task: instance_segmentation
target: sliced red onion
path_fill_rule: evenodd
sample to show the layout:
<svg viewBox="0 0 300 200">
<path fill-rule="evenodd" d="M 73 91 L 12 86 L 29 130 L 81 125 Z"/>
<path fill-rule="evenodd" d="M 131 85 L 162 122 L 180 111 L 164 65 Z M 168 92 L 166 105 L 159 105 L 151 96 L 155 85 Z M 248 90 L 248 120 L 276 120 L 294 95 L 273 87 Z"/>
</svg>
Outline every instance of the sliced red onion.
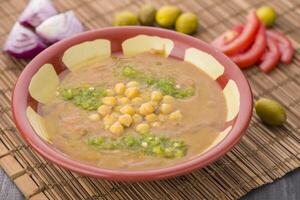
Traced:
<svg viewBox="0 0 300 200">
<path fill-rule="evenodd" d="M 37 26 L 45 20 L 50 17 L 57 14 L 57 10 L 56 10 L 50 0 L 31 0 L 19 18 L 19 21 L 22 25 L 26 26 L 35 27 Z"/>
<path fill-rule="evenodd" d="M 4 51 L 13 56 L 17 58 L 32 58 L 46 48 L 46 45 L 39 39 L 37 35 L 29 29 L 21 25 L 17 22 L 13 27 L 9 35 L 8 36 L 4 46 Z"/>
<path fill-rule="evenodd" d="M 67 12 L 56 15 L 49 18 L 40 24 L 36 29 L 36 33 L 46 42 L 51 44 L 63 39 L 74 35 L 79 33 L 83 31 L 83 27 L 81 23 L 75 15 L 73 11 L 67 11 Z"/>
</svg>

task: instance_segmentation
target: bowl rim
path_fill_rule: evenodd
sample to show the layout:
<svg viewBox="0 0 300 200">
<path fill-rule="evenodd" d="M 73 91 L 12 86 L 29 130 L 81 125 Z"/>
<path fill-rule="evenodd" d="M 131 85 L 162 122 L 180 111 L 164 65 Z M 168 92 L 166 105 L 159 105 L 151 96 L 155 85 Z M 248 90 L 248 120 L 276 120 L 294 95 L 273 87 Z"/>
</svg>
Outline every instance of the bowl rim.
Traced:
<svg viewBox="0 0 300 200">
<path fill-rule="evenodd" d="M 206 166 L 228 152 L 239 140 L 244 134 L 251 120 L 253 106 L 251 89 L 247 80 L 239 68 L 225 55 L 200 39 L 173 31 L 159 28 L 147 27 L 137 27 L 129 26 L 127 27 L 114 27 L 102 28 L 85 32 L 56 43 L 46 49 L 29 62 L 19 77 L 15 85 L 12 96 L 12 108 L 13 118 L 17 128 L 25 140 L 41 155 L 45 158 L 62 167 L 76 172 L 85 175 L 96 178 L 103 178 L 111 180 L 126 181 L 137 181 L 154 180 L 167 178 L 182 175 L 192 171 Z M 85 37 L 93 38 L 102 35 L 112 34 L 115 32 L 122 33 L 130 32 L 137 35 L 141 34 L 158 36 L 173 39 L 179 39 L 182 43 L 193 44 L 194 49 L 198 47 L 213 55 L 223 66 L 228 68 L 233 77 L 235 77 L 240 95 L 240 104 L 239 113 L 231 130 L 225 138 L 206 152 L 194 158 L 169 167 L 147 170 L 122 170 L 106 169 L 86 164 L 72 159 L 63 153 L 56 150 L 44 142 L 35 132 L 32 128 L 26 116 L 27 100 L 29 96 L 28 87 L 32 76 L 42 65 L 40 60 L 46 60 L 49 54 L 53 54 L 65 44 L 74 45 L 79 40 L 86 41 Z"/>
</svg>

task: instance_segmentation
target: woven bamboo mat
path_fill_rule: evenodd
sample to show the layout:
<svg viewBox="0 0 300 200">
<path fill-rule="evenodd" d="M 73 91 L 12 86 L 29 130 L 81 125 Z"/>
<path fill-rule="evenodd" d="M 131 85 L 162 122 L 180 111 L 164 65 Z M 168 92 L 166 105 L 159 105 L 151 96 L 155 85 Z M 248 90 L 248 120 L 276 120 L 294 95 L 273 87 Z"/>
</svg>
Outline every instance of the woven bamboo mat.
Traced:
<svg viewBox="0 0 300 200">
<path fill-rule="evenodd" d="M 283 127 L 269 128 L 261 124 L 255 113 L 248 131 L 236 147 L 220 159 L 207 167 L 187 175 L 167 180 L 149 182 L 127 183 L 98 180 L 82 176 L 63 169 L 44 160 L 25 143 L 16 130 L 12 120 L 10 102 L 14 83 L 27 62 L 23 60 L 17 60 L 0 53 L 0 163 L 2 167 L 28 199 L 164 199 L 237 199 L 252 189 L 271 182 L 275 179 L 300 166 L 300 136 L 299 132 L 300 126 L 300 76 L 300 0 L 294 0 L 205 0 L 160 0 L 152 2 L 158 6 L 169 4 L 176 4 L 184 10 L 196 13 L 199 17 L 201 26 L 199 34 L 196 36 L 206 41 L 210 41 L 219 34 L 228 29 L 233 25 L 244 20 L 247 11 L 261 5 L 271 5 L 278 11 L 278 18 L 276 28 L 285 32 L 291 39 L 296 49 L 294 61 L 290 66 L 281 66 L 268 75 L 263 74 L 257 69 L 252 69 L 245 72 L 251 84 L 255 98 L 262 96 L 268 96 L 278 100 L 288 109 L 288 122 Z M 136 11 L 143 1 L 133 0 L 112 0 L 108 1 L 102 0 L 61 0 L 55 2 L 55 6 L 61 11 L 73 9 L 88 29 L 92 29 L 109 26 L 114 13 L 125 9 Z M 27 1 L 23 0 L 0 0 L 0 46 L 2 46 L 6 36 L 18 16 L 25 6 Z"/>
</svg>

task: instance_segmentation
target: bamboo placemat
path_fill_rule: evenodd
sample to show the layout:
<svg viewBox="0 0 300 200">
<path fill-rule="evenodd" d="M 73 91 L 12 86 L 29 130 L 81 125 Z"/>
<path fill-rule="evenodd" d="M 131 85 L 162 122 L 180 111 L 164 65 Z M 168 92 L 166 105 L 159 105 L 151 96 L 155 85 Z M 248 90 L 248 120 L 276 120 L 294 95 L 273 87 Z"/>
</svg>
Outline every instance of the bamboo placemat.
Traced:
<svg viewBox="0 0 300 200">
<path fill-rule="evenodd" d="M 261 73 L 258 69 L 254 68 L 245 72 L 251 84 L 255 98 L 266 96 L 276 99 L 287 108 L 288 116 L 288 123 L 281 127 L 270 128 L 262 125 L 255 114 L 248 131 L 236 147 L 220 159 L 207 167 L 187 175 L 171 179 L 159 181 L 131 183 L 115 182 L 85 177 L 63 169 L 43 159 L 25 143 L 17 131 L 12 120 L 10 102 L 14 83 L 27 62 L 23 60 L 17 60 L 0 53 L 0 162 L 2 167 L 28 199 L 165 199 L 237 199 L 252 189 L 271 182 L 275 179 L 300 166 L 300 136 L 299 132 L 300 124 L 300 76 L 300 0 L 294 0 L 202 0 L 191 0 L 185 1 L 181 0 L 160 0 L 152 2 L 157 6 L 168 4 L 174 4 L 186 11 L 192 11 L 199 16 L 201 27 L 196 37 L 209 42 L 215 37 L 235 24 L 244 20 L 247 11 L 261 5 L 271 5 L 277 10 L 278 18 L 275 28 L 284 31 L 291 39 L 296 49 L 293 63 L 288 66 L 281 66 L 268 75 Z M 136 11 L 144 1 L 132 0 L 112 0 L 108 1 L 102 0 L 56 0 L 54 5 L 61 11 L 73 9 L 87 28 L 92 29 L 109 26 L 114 13 L 125 9 Z M 27 3 L 25 0 L 0 0 L 0 46 L 2 46 L 6 36 L 16 19 Z"/>
</svg>

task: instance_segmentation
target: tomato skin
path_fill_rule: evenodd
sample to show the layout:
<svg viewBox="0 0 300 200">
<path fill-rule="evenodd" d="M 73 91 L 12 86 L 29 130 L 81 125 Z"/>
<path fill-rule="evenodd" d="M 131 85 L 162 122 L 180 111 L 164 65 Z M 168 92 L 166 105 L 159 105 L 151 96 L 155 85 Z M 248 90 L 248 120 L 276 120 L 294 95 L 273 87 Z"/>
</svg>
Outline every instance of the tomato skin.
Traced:
<svg viewBox="0 0 300 200">
<path fill-rule="evenodd" d="M 267 48 L 265 52 L 261 59 L 262 60 L 260 64 L 259 63 L 259 67 L 263 72 L 267 73 L 274 69 L 278 64 L 280 61 L 281 54 L 277 43 L 273 38 L 269 37 L 267 37 Z"/>
<path fill-rule="evenodd" d="M 240 68 L 245 68 L 250 67 L 259 61 L 261 57 L 264 53 L 267 45 L 266 31 L 264 26 L 265 25 L 261 24 L 259 30 L 256 35 L 255 39 L 252 45 L 249 49 L 244 52 L 239 53 L 230 57 Z"/>
<path fill-rule="evenodd" d="M 237 25 L 231 30 L 225 32 L 221 35 L 211 42 L 211 45 L 220 49 L 221 48 L 222 48 L 234 40 L 242 33 L 243 29 L 243 25 Z"/>
<path fill-rule="evenodd" d="M 260 25 L 260 22 L 255 12 L 256 11 L 251 11 L 247 18 L 247 23 L 244 28 L 241 34 L 235 39 L 231 42 L 219 48 L 221 51 L 227 55 L 233 55 L 248 48 L 253 42 Z"/>
<path fill-rule="evenodd" d="M 287 64 L 291 63 L 294 52 L 294 48 L 293 48 L 292 44 L 288 38 L 282 33 L 269 30 L 267 32 L 267 36 L 271 38 L 277 42 L 279 50 L 281 54 L 281 61 L 286 64 Z"/>
</svg>

